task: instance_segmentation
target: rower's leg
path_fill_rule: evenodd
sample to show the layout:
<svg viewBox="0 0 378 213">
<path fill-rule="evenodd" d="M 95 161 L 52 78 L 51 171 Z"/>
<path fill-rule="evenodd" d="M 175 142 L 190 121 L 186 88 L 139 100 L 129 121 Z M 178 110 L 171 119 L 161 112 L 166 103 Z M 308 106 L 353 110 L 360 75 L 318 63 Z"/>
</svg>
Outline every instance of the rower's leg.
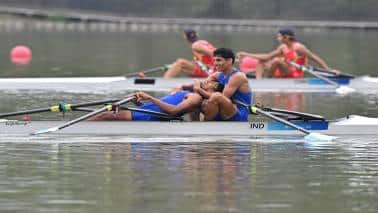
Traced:
<svg viewBox="0 0 378 213">
<path fill-rule="evenodd" d="M 194 112 L 190 112 L 189 115 L 190 121 L 200 121 L 200 112 L 198 111 L 192 111 Z"/>
<path fill-rule="evenodd" d="M 221 117 L 223 120 L 227 120 L 233 116 L 237 111 L 237 110 L 236 106 L 232 103 L 232 101 L 221 93 L 217 92 L 218 93 L 213 93 L 210 97 L 207 103 L 207 106 L 205 107 L 203 112 L 205 117 L 205 121 L 207 121 L 214 120 L 218 113 L 219 113 Z"/>
<path fill-rule="evenodd" d="M 276 64 L 276 60 L 279 58 L 274 58 L 274 59 L 267 61 L 263 62 L 259 62 L 256 67 L 256 79 L 268 78 L 272 76 L 274 72 L 273 68 L 272 67 L 275 62 Z"/>
<path fill-rule="evenodd" d="M 267 72 L 267 77 L 272 77 L 277 68 L 278 70 L 279 68 L 281 75 L 285 76 L 286 75 L 290 72 L 289 67 L 287 63 L 284 58 L 280 57 L 281 58 L 276 58 L 272 60 L 270 67 Z"/>
<path fill-rule="evenodd" d="M 164 78 L 172 78 L 177 76 L 181 74 L 181 73 L 192 74 L 195 69 L 195 67 L 194 63 L 185 59 L 180 59 L 182 58 L 178 59 L 177 58 L 176 62 L 171 65 L 170 69 L 167 70 L 164 74 Z"/>
<path fill-rule="evenodd" d="M 132 116 L 130 111 L 126 110 L 122 110 L 118 112 L 114 112 L 108 111 L 110 112 L 104 112 L 89 119 L 87 120 L 92 121 L 130 121 L 132 120 Z"/>
<path fill-rule="evenodd" d="M 260 79 L 263 78 L 263 74 L 266 66 L 264 62 L 263 64 L 260 60 L 256 66 L 256 70 L 255 72 L 256 76 L 256 79 Z"/>
</svg>

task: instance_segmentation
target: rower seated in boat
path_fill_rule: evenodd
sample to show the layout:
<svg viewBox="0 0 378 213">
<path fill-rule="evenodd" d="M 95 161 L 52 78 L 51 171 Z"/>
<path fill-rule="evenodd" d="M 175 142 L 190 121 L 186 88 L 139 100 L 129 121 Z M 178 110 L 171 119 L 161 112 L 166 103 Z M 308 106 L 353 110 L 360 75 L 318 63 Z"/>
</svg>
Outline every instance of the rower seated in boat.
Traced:
<svg viewBox="0 0 378 213">
<path fill-rule="evenodd" d="M 191 61 L 186 59 L 180 58 L 176 60 L 164 74 L 164 78 L 173 78 L 183 74 L 189 75 L 190 77 L 205 78 L 209 76 L 212 71 L 213 65 L 213 53 L 216 48 L 209 42 L 205 40 L 200 40 L 198 35 L 196 31 L 192 29 L 185 29 L 184 32 L 184 36 L 191 46 L 192 51 L 194 60 Z"/>
<path fill-rule="evenodd" d="M 258 60 L 256 67 L 256 79 L 260 79 L 265 77 L 272 78 L 302 78 L 304 75 L 303 71 L 300 69 L 291 65 L 290 62 L 293 62 L 299 65 L 307 65 L 309 58 L 316 63 L 324 69 L 327 70 L 335 75 L 340 75 L 340 71 L 333 69 L 329 68 L 325 61 L 320 57 L 311 51 L 303 44 L 296 39 L 294 31 L 291 29 L 280 29 L 277 35 L 277 39 L 281 44 L 274 50 L 269 53 L 250 53 L 242 51 L 238 52 L 237 55 L 240 61 L 244 57 L 250 57 L 254 58 Z"/>
<path fill-rule="evenodd" d="M 144 92 L 137 92 L 131 96 L 135 96 L 136 103 L 141 104 L 136 108 L 143 110 L 154 112 L 160 112 L 165 113 L 168 115 L 177 116 L 181 116 L 187 113 L 194 112 L 199 110 L 202 103 L 203 99 L 201 92 L 205 92 L 210 94 L 218 91 L 222 91 L 222 85 L 215 81 L 204 80 L 202 81 L 197 81 L 192 86 L 191 90 L 182 90 L 174 92 L 168 95 L 161 98 L 156 98 Z M 91 119 L 93 121 L 116 120 L 131 121 L 157 121 L 164 120 L 158 115 L 146 112 L 126 110 L 115 111 L 105 112 L 100 114 L 96 116 Z M 141 101 L 148 101 L 144 103 Z"/>
<path fill-rule="evenodd" d="M 208 97 L 208 101 L 203 103 L 202 110 L 206 121 L 216 120 L 217 121 L 248 121 L 248 117 L 249 113 L 248 109 L 244 106 L 235 102 L 236 101 L 249 105 L 252 104 L 252 92 L 246 75 L 233 67 L 235 60 L 235 55 L 231 49 L 225 48 L 219 48 L 214 51 L 215 67 L 218 72 L 211 75 L 208 79 L 214 79 L 225 87 L 222 92 L 217 92 L 213 93 Z"/>
</svg>

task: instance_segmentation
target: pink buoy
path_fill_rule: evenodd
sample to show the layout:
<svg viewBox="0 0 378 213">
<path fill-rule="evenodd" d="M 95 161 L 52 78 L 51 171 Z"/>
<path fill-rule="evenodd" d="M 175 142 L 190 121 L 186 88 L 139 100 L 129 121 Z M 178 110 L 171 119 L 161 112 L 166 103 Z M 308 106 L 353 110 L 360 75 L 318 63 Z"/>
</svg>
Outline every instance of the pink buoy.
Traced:
<svg viewBox="0 0 378 213">
<path fill-rule="evenodd" d="M 20 65 L 25 65 L 30 63 L 32 56 L 32 52 L 30 48 L 26 46 L 20 45 L 13 47 L 10 53 L 10 58 L 13 63 Z"/>
<path fill-rule="evenodd" d="M 239 64 L 240 70 L 245 73 L 254 72 L 256 69 L 257 63 L 258 65 L 258 60 L 254 58 L 246 56 L 242 58 Z"/>
</svg>

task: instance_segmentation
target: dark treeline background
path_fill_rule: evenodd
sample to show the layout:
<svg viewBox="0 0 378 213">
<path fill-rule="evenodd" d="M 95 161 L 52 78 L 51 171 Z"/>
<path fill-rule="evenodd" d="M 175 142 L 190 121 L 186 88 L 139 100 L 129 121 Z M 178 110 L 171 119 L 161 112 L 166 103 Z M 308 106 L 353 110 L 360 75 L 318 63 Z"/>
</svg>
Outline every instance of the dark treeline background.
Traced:
<svg viewBox="0 0 378 213">
<path fill-rule="evenodd" d="M 278 0 L 181 0 L 0 0 L 0 6 L 25 7 L 23 8 L 84 10 L 94 12 L 110 13 L 116 15 L 126 16 L 145 17 L 182 18 L 224 18 L 247 19 L 275 19 L 298 20 L 308 20 L 363 21 L 378 21 L 378 14 L 376 11 L 378 4 L 378 0 Z"/>
</svg>

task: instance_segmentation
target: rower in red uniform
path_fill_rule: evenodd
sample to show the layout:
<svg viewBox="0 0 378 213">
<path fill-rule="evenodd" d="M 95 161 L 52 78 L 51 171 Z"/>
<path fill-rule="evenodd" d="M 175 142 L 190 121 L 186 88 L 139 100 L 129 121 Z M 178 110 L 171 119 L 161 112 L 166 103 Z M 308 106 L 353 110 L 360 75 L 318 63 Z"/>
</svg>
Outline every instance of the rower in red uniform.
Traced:
<svg viewBox="0 0 378 213">
<path fill-rule="evenodd" d="M 186 59 L 180 58 L 176 60 L 164 74 L 164 78 L 172 78 L 178 76 L 183 73 L 192 77 L 208 77 L 210 72 L 212 72 L 214 62 L 213 59 L 213 53 L 216 48 L 209 42 L 204 40 L 199 40 L 197 32 L 191 29 L 183 30 L 186 39 L 191 45 L 194 61 L 190 61 Z"/>
<path fill-rule="evenodd" d="M 237 56 L 240 58 L 247 56 L 255 58 L 259 60 L 256 69 L 256 78 L 260 79 L 264 77 L 285 78 L 303 78 L 303 71 L 300 70 L 289 64 L 289 62 L 294 62 L 300 65 L 308 65 L 308 59 L 312 60 L 324 69 L 332 72 L 336 75 L 340 75 L 340 71 L 329 68 L 325 61 L 318 56 L 314 53 L 309 50 L 305 45 L 297 41 L 293 30 L 289 29 L 281 29 L 277 35 L 277 40 L 281 43 L 276 49 L 269 53 L 265 54 L 259 54 L 243 52 L 244 51 L 238 52 Z"/>
</svg>

